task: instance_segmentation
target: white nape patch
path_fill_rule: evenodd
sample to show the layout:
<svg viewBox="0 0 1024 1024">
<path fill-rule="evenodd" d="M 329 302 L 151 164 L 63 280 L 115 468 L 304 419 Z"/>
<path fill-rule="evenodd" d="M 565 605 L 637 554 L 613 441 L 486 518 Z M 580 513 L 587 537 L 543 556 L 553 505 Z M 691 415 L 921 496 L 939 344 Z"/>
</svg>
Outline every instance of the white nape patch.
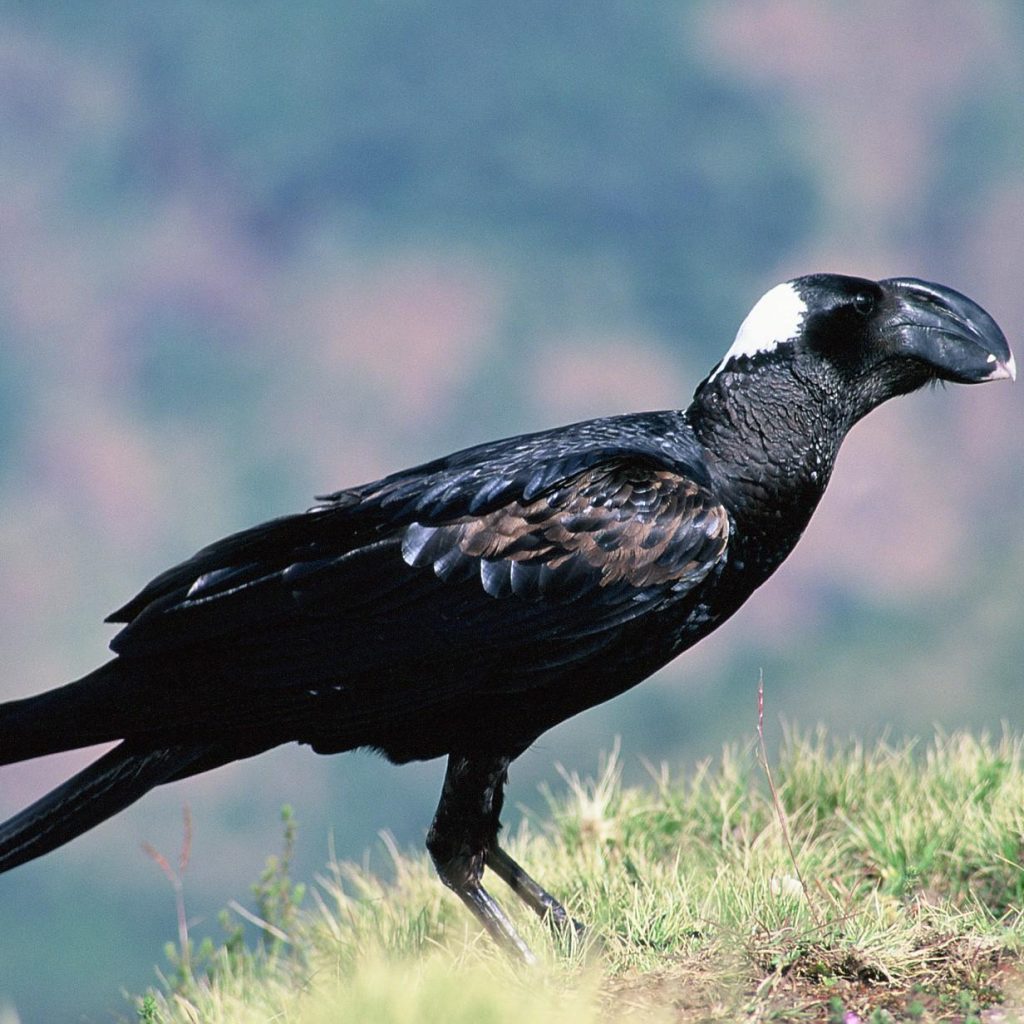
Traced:
<svg viewBox="0 0 1024 1024">
<path fill-rule="evenodd" d="M 740 326 L 733 344 L 711 373 L 707 382 L 711 382 L 733 359 L 745 356 L 750 357 L 758 353 L 770 351 L 780 344 L 796 337 L 807 313 L 808 307 L 792 284 L 787 282 L 774 287 L 759 299 Z"/>
</svg>

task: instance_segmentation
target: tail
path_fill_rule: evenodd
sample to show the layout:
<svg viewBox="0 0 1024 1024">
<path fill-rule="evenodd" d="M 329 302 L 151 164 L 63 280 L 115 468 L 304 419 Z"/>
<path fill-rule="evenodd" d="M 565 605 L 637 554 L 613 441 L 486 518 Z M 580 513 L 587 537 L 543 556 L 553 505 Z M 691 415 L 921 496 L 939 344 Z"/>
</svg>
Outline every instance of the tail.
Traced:
<svg viewBox="0 0 1024 1024">
<path fill-rule="evenodd" d="M 124 664 L 116 657 L 79 680 L 35 696 L 0 704 L 0 766 L 35 757 L 124 738 L 130 731 L 125 720 L 130 714 L 139 717 L 139 693 L 133 694 Z"/>
<path fill-rule="evenodd" d="M 224 756 L 209 743 L 142 751 L 122 743 L 60 786 L 0 826 L 0 873 L 57 848 L 130 805 L 155 786 L 211 768 L 232 759 L 232 755 Z"/>
</svg>

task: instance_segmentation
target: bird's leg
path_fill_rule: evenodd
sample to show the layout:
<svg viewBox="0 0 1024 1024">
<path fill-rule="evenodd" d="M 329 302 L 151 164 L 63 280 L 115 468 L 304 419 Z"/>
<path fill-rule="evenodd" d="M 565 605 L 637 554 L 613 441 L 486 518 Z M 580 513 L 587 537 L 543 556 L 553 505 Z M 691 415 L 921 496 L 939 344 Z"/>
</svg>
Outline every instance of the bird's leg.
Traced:
<svg viewBox="0 0 1024 1024">
<path fill-rule="evenodd" d="M 491 849 L 496 849 L 505 782 L 510 758 L 489 756 L 473 757 L 452 753 L 449 758 L 441 796 L 426 844 L 442 882 L 455 892 L 498 944 L 527 963 L 536 963 L 536 958 L 500 907 L 482 886 L 481 877 Z"/>
<path fill-rule="evenodd" d="M 488 851 L 486 857 L 486 865 L 497 874 L 523 902 L 527 904 L 542 920 L 546 920 L 560 932 L 564 932 L 571 928 L 577 937 L 581 937 L 585 930 L 584 925 L 572 918 L 562 904 L 529 875 L 512 857 L 495 843 Z"/>
</svg>

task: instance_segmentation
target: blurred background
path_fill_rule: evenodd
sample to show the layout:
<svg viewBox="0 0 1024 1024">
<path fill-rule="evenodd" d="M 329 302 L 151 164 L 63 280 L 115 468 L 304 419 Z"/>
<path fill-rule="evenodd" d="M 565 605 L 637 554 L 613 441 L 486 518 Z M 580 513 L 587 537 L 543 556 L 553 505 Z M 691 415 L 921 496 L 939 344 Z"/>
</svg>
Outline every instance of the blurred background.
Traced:
<svg viewBox="0 0 1024 1024">
<path fill-rule="evenodd" d="M 0 21 L 0 700 L 24 696 L 81 675 L 103 660 L 113 630 L 101 620 L 162 568 L 226 533 L 309 505 L 312 496 L 497 436 L 620 411 L 683 406 L 763 290 L 809 270 L 924 277 L 953 285 L 987 306 L 1019 349 L 1024 325 L 1024 12 L 1016 2 L 753 0 L 720 3 L 368 2 L 294 4 L 2 2 Z M 513 767 L 508 820 L 545 815 L 539 785 L 561 786 L 555 765 L 590 773 L 618 734 L 628 779 L 643 779 L 640 757 L 682 769 L 756 735 L 756 679 L 763 668 L 772 736 L 780 719 L 868 738 L 1020 721 L 1023 392 L 1006 386 L 936 389 L 886 406 L 853 431 L 825 500 L 795 556 L 732 622 L 636 691 L 551 731 Z M 122 993 L 150 985 L 177 924 L 171 887 L 140 844 L 177 854 L 186 802 L 196 829 L 185 891 L 194 936 L 219 935 L 217 909 L 240 899 L 280 841 L 279 807 L 292 803 L 300 826 L 297 877 L 311 880 L 329 852 L 388 868 L 378 830 L 389 829 L 403 848 L 420 846 L 440 788 L 441 762 L 394 768 L 364 753 L 324 759 L 294 746 L 160 791 L 70 846 L 0 878 L 0 1004 L 27 1022 L 131 1017 Z M 8 816 L 96 755 L 90 750 L 0 771 L 0 816 Z"/>
</svg>

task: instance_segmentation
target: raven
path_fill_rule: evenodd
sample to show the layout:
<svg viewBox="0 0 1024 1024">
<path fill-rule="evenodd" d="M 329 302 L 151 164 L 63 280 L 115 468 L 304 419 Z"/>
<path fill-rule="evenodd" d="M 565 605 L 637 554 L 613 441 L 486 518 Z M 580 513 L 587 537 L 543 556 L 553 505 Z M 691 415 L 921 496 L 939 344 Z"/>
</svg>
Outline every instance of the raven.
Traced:
<svg viewBox="0 0 1024 1024">
<path fill-rule="evenodd" d="M 1015 363 L 1000 327 L 978 304 L 948 288 L 909 277 L 876 281 L 818 273 L 774 287 L 753 307 L 725 356 L 698 386 L 688 409 L 608 417 L 480 445 L 373 482 L 324 496 L 307 512 L 279 518 L 223 539 L 163 573 L 107 620 L 125 625 L 110 643 L 116 657 L 83 678 L 40 695 L 0 705 L 0 764 L 114 740 L 119 745 L 0 827 L 0 872 L 42 855 L 120 811 L 153 788 L 295 740 L 325 754 L 369 746 L 398 763 L 447 755 L 447 775 L 426 843 L 442 881 L 455 891 L 496 941 L 528 961 L 533 955 L 480 880 L 488 867 L 537 913 L 562 927 L 575 927 L 562 905 L 510 858 L 497 842 L 508 764 L 552 726 L 637 684 L 725 621 L 791 552 L 826 488 L 841 441 L 855 422 L 883 401 L 937 380 L 972 383 L 1015 377 Z"/>
</svg>

